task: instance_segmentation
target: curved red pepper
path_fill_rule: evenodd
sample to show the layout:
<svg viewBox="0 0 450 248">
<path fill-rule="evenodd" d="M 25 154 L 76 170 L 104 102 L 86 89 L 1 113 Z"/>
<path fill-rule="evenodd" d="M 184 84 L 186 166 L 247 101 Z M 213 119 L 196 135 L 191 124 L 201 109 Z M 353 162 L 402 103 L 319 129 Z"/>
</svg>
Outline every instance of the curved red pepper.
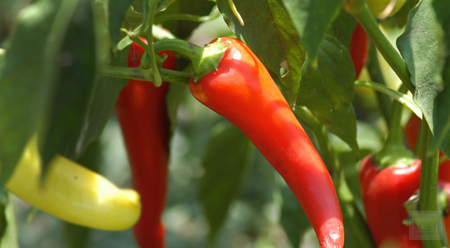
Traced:
<svg viewBox="0 0 450 248">
<path fill-rule="evenodd" d="M 321 247 L 343 247 L 344 239 L 344 232 L 341 211 L 333 184 L 328 172 L 320 157 L 267 70 L 260 61 L 246 45 L 235 39 L 222 36 L 221 41 L 228 46 L 220 63 L 217 71 L 211 72 L 195 83 L 191 77 L 189 85 L 192 95 L 202 103 L 237 126 L 253 143 L 272 165 L 282 176 L 297 198 L 309 219 L 318 237 Z"/>
<path fill-rule="evenodd" d="M 359 172 L 360 187 L 368 224 L 375 241 L 378 246 L 389 243 L 393 245 L 388 247 L 411 248 L 422 247 L 422 240 L 411 240 L 409 237 L 409 227 L 403 224 L 403 220 L 407 218 L 408 214 L 403 204 L 420 188 L 421 160 L 415 160 L 411 166 L 402 168 L 389 167 L 379 171 L 377 167 L 371 160 L 372 154 L 367 156 L 362 160 Z"/>
<path fill-rule="evenodd" d="M 411 150 L 414 150 L 416 145 L 419 133 L 421 120 L 420 118 L 413 114 L 410 118 L 405 126 L 404 131 L 407 143 Z M 450 182 L 450 160 L 448 159 L 442 163 L 440 164 L 439 169 L 438 180 L 448 182 Z M 439 157 L 440 157 L 444 156 L 443 152 L 439 152 Z"/>
<path fill-rule="evenodd" d="M 367 55 L 368 47 L 368 38 L 365 32 L 360 24 L 358 23 L 353 33 L 351 38 L 350 51 L 351 58 L 353 62 L 355 70 L 356 80 L 359 76 L 361 71 L 365 64 Z"/>
<path fill-rule="evenodd" d="M 155 87 L 152 82 L 130 80 L 121 92 L 115 107 L 116 112 L 122 131 L 131 167 L 133 186 L 139 193 L 141 197 L 142 207 L 141 217 L 134 227 L 134 233 L 137 243 L 143 248 L 160 248 L 165 247 L 164 240 L 164 227 L 160 218 L 164 210 L 167 186 L 168 146 L 170 122 L 168 118 L 165 99 L 169 84 L 165 82 L 159 87 Z M 128 67 L 139 67 L 141 55 L 145 52 L 137 43 L 133 43 L 128 54 Z M 169 69 L 175 69 L 176 65 L 175 55 L 171 52 L 164 51 L 158 55 L 165 54 L 169 55 L 161 67 Z"/>
<path fill-rule="evenodd" d="M 449 207 L 450 205 L 450 183 L 448 182 L 440 181 L 438 184 L 438 186 L 443 188 L 444 189 L 447 196 L 448 206 L 446 207 Z M 450 240 L 450 213 L 446 215 L 448 216 L 444 216 L 443 219 L 446 231 L 447 240 Z"/>
</svg>

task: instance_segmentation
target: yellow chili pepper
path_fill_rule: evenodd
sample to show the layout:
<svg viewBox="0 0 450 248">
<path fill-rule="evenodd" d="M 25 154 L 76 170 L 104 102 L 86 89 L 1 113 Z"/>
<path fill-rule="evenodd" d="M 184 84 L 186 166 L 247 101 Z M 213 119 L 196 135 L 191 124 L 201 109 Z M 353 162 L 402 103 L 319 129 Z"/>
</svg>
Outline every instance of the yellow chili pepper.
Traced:
<svg viewBox="0 0 450 248">
<path fill-rule="evenodd" d="M 61 219 L 76 224 L 93 228 L 113 231 L 126 229 L 131 227 L 138 221 L 141 210 L 140 196 L 136 191 L 129 189 L 120 189 L 104 177 L 57 154 L 51 161 L 48 172 L 44 181 L 41 181 L 42 170 L 41 161 L 37 147 L 37 141 L 35 137 L 30 140 L 23 153 L 19 163 L 6 185 L 7 189 L 30 204 L 41 210 Z"/>
</svg>

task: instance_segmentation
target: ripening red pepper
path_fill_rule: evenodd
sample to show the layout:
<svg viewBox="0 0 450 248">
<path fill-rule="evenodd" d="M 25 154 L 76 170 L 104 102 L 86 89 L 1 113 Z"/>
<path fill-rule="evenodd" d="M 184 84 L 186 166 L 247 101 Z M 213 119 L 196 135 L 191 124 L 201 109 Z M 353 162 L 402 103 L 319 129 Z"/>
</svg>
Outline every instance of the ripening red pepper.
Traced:
<svg viewBox="0 0 450 248">
<path fill-rule="evenodd" d="M 227 48 L 217 70 L 211 72 L 199 79 L 196 84 L 192 77 L 188 85 L 193 96 L 202 103 L 237 126 L 253 143 L 272 165 L 281 175 L 295 195 L 310 221 L 317 235 L 321 247 L 343 247 L 344 239 L 344 233 L 342 217 L 338 200 L 331 178 L 321 158 L 296 118 L 282 94 L 266 69 L 260 61 L 246 45 L 235 39 L 222 36 L 221 41 Z"/>
<path fill-rule="evenodd" d="M 355 70 L 356 79 L 358 78 L 361 72 L 361 71 L 365 64 L 367 55 L 368 47 L 368 38 L 365 32 L 360 24 L 358 23 L 353 33 L 351 38 L 350 51 L 351 58 L 353 62 Z"/>
<path fill-rule="evenodd" d="M 169 129 L 170 125 L 167 113 L 165 98 L 168 90 L 168 83 L 164 82 L 160 87 L 155 87 L 152 82 L 130 80 L 121 92 L 115 107 L 116 112 L 122 131 L 131 167 L 133 186 L 139 193 L 141 197 L 142 207 L 141 217 L 134 227 L 134 237 L 141 248 L 160 248 L 165 247 L 165 229 L 161 219 L 165 204 L 167 186 L 168 152 Z M 139 67 L 141 57 L 144 51 L 137 43 L 133 43 L 128 54 L 128 67 Z M 159 55 L 164 53 L 169 55 L 161 67 L 168 69 L 176 69 L 176 56 L 171 52 L 163 51 Z"/>
<path fill-rule="evenodd" d="M 446 231 L 447 240 L 450 240 L 450 216 L 449 209 L 448 209 L 450 205 L 450 184 L 449 182 L 439 181 L 438 186 L 444 189 L 445 192 L 447 196 L 447 208 L 446 215 L 444 215 L 443 220 Z"/>
<path fill-rule="evenodd" d="M 421 120 L 420 118 L 413 114 L 412 114 L 406 125 L 405 124 L 404 132 L 409 148 L 414 151 L 417 141 L 419 133 Z M 439 169 L 438 180 L 448 182 L 450 182 L 450 160 L 446 159 L 444 162 L 440 164 Z M 444 156 L 443 152 L 439 152 L 439 157 L 440 157 Z"/>
<path fill-rule="evenodd" d="M 371 160 L 372 155 L 368 155 L 362 160 L 359 172 L 360 187 L 368 224 L 375 241 L 378 246 L 392 244 L 388 247 L 409 248 L 423 247 L 421 240 L 413 240 L 409 238 L 409 227 L 402 222 L 408 217 L 408 213 L 404 207 L 404 203 L 420 188 L 421 161 L 417 159 L 408 167 L 389 167 L 379 170 L 376 165 Z"/>
</svg>

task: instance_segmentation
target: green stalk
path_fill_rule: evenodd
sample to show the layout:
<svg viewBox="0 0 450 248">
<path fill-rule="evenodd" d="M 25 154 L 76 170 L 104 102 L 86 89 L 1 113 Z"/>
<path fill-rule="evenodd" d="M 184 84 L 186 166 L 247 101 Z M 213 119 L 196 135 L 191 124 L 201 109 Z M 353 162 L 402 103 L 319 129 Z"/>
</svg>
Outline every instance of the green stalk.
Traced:
<svg viewBox="0 0 450 248">
<path fill-rule="evenodd" d="M 99 73 L 105 76 L 120 78 L 133 79 L 143 81 L 148 81 L 153 82 L 154 78 L 151 70 L 144 70 L 138 67 L 134 68 L 121 67 L 111 66 L 103 66 L 99 68 Z M 161 76 L 162 80 L 167 82 L 180 84 L 187 85 L 189 84 L 189 80 L 191 76 L 190 73 L 175 71 L 162 68 L 161 71 Z"/>
<path fill-rule="evenodd" d="M 421 127 L 422 131 L 421 175 L 420 182 L 419 207 L 421 212 L 426 211 L 430 211 L 439 212 L 437 204 L 437 189 L 439 161 L 439 154 L 437 149 L 430 153 L 426 152 L 431 143 L 432 137 L 432 133 L 425 121 L 423 118 Z M 437 237 L 438 234 L 427 229 L 419 229 L 422 231 L 420 232 L 427 231 L 427 235 L 434 234 L 437 236 L 424 239 L 422 241 L 425 248 L 441 247 L 441 241 Z M 431 219 L 427 219 L 427 224 L 431 224 L 438 225 L 439 219 L 438 217 L 432 224 Z M 419 225 L 420 228 L 424 225 Z"/>
<path fill-rule="evenodd" d="M 125 32 L 126 32 L 129 37 L 133 39 L 133 37 L 139 37 L 143 31 L 144 32 L 146 30 L 151 22 L 150 21 L 150 16 L 151 18 L 150 11 L 150 6 L 148 0 L 144 0 L 143 3 L 143 15 L 142 24 L 133 31 L 124 30 L 120 29 Z"/>
<path fill-rule="evenodd" d="M 218 66 L 227 48 L 227 45 L 223 44 L 220 38 L 214 42 L 209 44 L 205 47 L 200 47 L 186 41 L 177 39 L 163 40 L 154 43 L 154 49 L 156 53 L 167 50 L 176 52 L 190 59 L 194 70 L 193 77 L 194 81 L 196 82 L 202 77 L 210 72 L 218 69 Z"/>
<path fill-rule="evenodd" d="M 321 152 L 328 170 L 333 180 L 339 177 L 339 163 L 335 152 L 330 143 L 327 131 L 325 126 L 320 123 L 308 110 L 302 107 L 297 106 L 294 112 L 295 116 L 303 122 L 312 130 L 316 137 L 318 142 L 319 146 Z"/>
<path fill-rule="evenodd" d="M 371 13 L 367 5 L 365 0 L 348 0 L 344 5 L 344 9 L 350 14 L 354 16 L 361 25 L 372 42 L 378 49 L 383 56 L 398 76 L 402 81 L 409 91 L 414 92 L 415 88 L 414 84 L 411 81 L 409 72 L 407 66 L 405 62 L 399 54 L 390 43 L 381 31 L 376 20 Z"/>
<path fill-rule="evenodd" d="M 372 43 L 370 43 L 369 50 L 369 54 L 367 62 L 367 66 L 369 74 L 372 80 L 373 81 L 378 83 L 386 87 L 386 84 L 380 67 L 376 50 Z M 386 123 L 390 123 L 390 118 L 389 114 L 391 110 L 392 104 L 390 98 L 386 95 L 378 91 L 375 91 L 379 106 Z"/>
<path fill-rule="evenodd" d="M 154 21 L 154 23 L 160 23 L 168 21 L 173 21 L 180 20 L 184 21 L 201 22 L 206 22 L 212 20 L 221 16 L 221 13 L 216 9 L 218 8 L 214 8 L 214 9 L 209 15 L 205 16 L 201 16 L 189 14 L 172 14 L 160 16 L 155 16 Z"/>
<path fill-rule="evenodd" d="M 156 61 L 156 57 L 158 56 L 154 51 L 153 38 L 153 34 L 152 30 L 154 18 L 159 0 L 149 0 L 148 3 L 150 6 L 149 19 L 147 37 L 148 45 L 148 50 L 147 52 L 150 59 L 152 74 L 153 72 L 154 81 L 152 81 L 155 86 L 158 87 L 162 85 L 162 81 L 158 66 Z"/>
<path fill-rule="evenodd" d="M 384 146 L 381 151 L 374 155 L 372 159 L 376 163 L 379 170 L 389 167 L 395 166 L 402 166 L 411 164 L 414 160 L 413 154 L 410 150 L 406 149 L 403 143 L 403 135 L 401 123 L 401 119 L 402 115 L 403 107 L 402 103 L 395 101 L 392 104 L 389 127 L 389 131 L 387 139 Z M 408 92 L 405 85 L 401 85 L 398 91 L 402 93 Z"/>
</svg>

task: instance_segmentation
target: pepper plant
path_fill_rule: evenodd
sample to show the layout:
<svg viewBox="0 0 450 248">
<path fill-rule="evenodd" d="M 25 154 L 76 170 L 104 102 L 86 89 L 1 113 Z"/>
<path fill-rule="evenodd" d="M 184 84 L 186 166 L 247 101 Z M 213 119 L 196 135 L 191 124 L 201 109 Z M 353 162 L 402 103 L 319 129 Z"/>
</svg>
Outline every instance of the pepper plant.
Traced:
<svg viewBox="0 0 450 248">
<path fill-rule="evenodd" d="M 435 248 L 448 246 L 449 218 L 450 96 L 450 2 L 446 0 L 277 0 L 196 0 L 36 0 L 0 1 L 0 247 L 49 247 L 48 242 L 57 247 L 302 247 L 308 245 L 319 247 L 418 247 Z M 44 233 L 33 228 L 44 222 L 49 229 Z"/>
</svg>

